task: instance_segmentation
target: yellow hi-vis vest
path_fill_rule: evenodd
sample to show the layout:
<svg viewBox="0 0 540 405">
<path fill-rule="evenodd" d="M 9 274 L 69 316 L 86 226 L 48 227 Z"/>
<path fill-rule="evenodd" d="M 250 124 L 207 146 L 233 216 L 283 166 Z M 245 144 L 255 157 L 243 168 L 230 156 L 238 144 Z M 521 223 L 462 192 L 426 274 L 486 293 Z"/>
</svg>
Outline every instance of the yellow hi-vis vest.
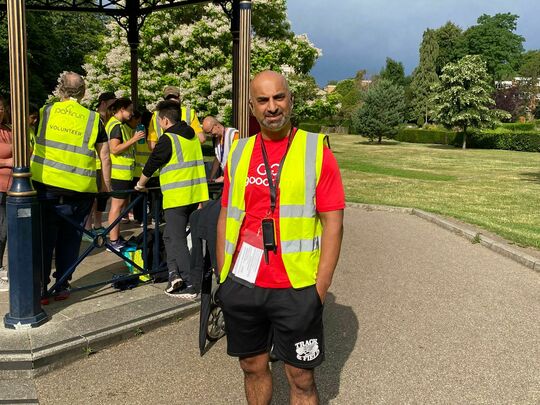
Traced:
<svg viewBox="0 0 540 405">
<path fill-rule="evenodd" d="M 316 280 L 320 255 L 319 247 L 322 229 L 315 205 L 315 194 L 321 171 L 323 151 L 323 142 L 326 135 L 310 133 L 298 129 L 293 139 L 283 165 L 279 187 L 279 211 L 280 243 L 283 262 L 290 282 L 293 288 L 301 288 L 315 284 Z M 225 260 L 220 276 L 220 282 L 224 282 L 231 267 L 238 240 L 239 233 L 245 216 L 245 191 L 249 167 L 256 136 L 251 136 L 234 142 L 228 158 L 227 168 L 230 182 L 226 223 Z"/>
<path fill-rule="evenodd" d="M 135 161 L 135 148 L 131 145 L 128 149 L 120 154 L 116 155 L 112 153 L 110 154 L 111 160 L 111 178 L 118 180 L 125 180 L 129 181 L 133 179 L 133 173 Z M 126 125 L 121 123 L 115 116 L 111 117 L 106 126 L 106 130 L 109 140 L 113 129 L 117 126 L 120 125 L 122 136 L 122 143 L 127 142 L 131 137 Z"/>
<path fill-rule="evenodd" d="M 133 172 L 134 177 L 141 177 L 143 169 L 148 160 L 150 155 L 151 155 L 151 151 L 146 140 L 142 145 L 138 141 L 135 145 L 135 161 L 134 174 Z M 156 172 L 152 174 L 152 177 L 157 177 L 159 174 L 159 170 L 156 170 Z"/>
<path fill-rule="evenodd" d="M 189 140 L 178 135 L 165 132 L 165 135 L 170 138 L 172 147 L 172 152 L 170 160 L 160 171 L 160 184 L 163 195 L 163 208 L 165 209 L 189 205 L 199 202 L 207 201 L 209 197 L 206 177 L 201 146 L 199 141 L 196 136 Z"/>
<path fill-rule="evenodd" d="M 97 139 L 99 127 L 99 115 L 85 108 L 73 100 L 67 100 L 43 107 L 40 111 L 40 120 L 35 139 L 35 143 L 30 166 L 33 179 L 45 184 L 79 192 L 97 192 L 96 176 L 95 145 Z"/>
<path fill-rule="evenodd" d="M 194 116 L 196 116 L 195 110 L 191 108 L 181 107 L 181 120 L 186 122 L 188 126 L 191 126 L 192 120 Z M 158 138 L 162 136 L 163 134 L 163 130 L 159 124 L 158 117 L 158 113 L 156 110 L 153 114 L 152 119 L 153 124 Z"/>
</svg>

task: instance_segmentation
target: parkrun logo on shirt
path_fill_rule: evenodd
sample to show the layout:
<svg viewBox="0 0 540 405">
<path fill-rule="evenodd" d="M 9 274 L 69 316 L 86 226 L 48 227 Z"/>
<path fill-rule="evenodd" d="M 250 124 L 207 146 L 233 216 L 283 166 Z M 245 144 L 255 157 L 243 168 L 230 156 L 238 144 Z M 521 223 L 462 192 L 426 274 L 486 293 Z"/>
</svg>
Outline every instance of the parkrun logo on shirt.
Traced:
<svg viewBox="0 0 540 405">
<path fill-rule="evenodd" d="M 269 186 L 266 170 L 264 163 L 262 163 L 257 167 L 257 171 L 258 177 L 252 176 L 248 176 L 246 181 L 246 185 L 263 185 L 267 187 Z M 279 169 L 279 163 L 274 163 L 276 164 L 271 165 L 272 179 L 274 183 Z"/>
<path fill-rule="evenodd" d="M 56 114 L 67 115 L 74 118 L 80 119 L 84 118 L 84 114 L 76 112 L 71 110 L 72 107 L 73 106 L 69 105 L 65 107 L 55 107 L 53 111 Z"/>
</svg>

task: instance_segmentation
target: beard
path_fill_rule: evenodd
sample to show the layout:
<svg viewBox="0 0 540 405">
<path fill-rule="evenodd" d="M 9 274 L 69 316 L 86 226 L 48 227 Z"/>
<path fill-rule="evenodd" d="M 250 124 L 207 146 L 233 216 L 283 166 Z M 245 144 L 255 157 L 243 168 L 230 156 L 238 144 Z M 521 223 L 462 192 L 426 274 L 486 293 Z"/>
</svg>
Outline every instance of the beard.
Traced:
<svg viewBox="0 0 540 405">
<path fill-rule="evenodd" d="M 278 131 L 285 127 L 289 123 L 291 116 L 290 111 L 288 112 L 281 111 L 280 114 L 265 116 L 260 123 L 261 126 L 272 131 Z M 280 117 L 279 119 L 273 120 L 271 119 L 275 117 Z"/>
</svg>

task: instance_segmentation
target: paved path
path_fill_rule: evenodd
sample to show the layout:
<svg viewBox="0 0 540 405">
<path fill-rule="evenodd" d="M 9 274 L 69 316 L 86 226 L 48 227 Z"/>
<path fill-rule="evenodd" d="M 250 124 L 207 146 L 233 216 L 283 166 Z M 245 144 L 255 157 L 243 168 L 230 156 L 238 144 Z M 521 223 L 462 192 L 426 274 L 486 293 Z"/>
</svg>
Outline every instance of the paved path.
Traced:
<svg viewBox="0 0 540 405">
<path fill-rule="evenodd" d="M 341 259 L 326 306 L 327 360 L 317 373 L 322 404 L 540 404 L 540 275 L 477 244 L 472 243 L 412 215 L 348 208 L 346 214 L 346 233 Z M 218 341 L 202 359 L 197 353 L 197 317 L 191 317 L 115 346 L 37 378 L 36 385 L 41 404 L 243 404 L 242 378 L 236 361 L 225 355 L 225 341 Z M 274 404 L 287 403 L 287 392 L 281 364 L 276 364 Z"/>
</svg>

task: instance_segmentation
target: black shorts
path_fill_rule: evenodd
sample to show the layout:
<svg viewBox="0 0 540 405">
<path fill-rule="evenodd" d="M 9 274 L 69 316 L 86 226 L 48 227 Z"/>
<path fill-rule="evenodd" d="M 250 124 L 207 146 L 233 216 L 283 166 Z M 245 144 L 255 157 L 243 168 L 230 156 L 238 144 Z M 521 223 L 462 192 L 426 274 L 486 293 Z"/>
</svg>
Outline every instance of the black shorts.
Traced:
<svg viewBox="0 0 540 405">
<path fill-rule="evenodd" d="M 111 187 L 112 191 L 111 193 L 111 197 L 119 199 L 127 199 L 130 197 L 130 193 L 114 193 L 118 191 L 128 190 L 132 190 L 134 186 L 133 181 L 131 180 L 125 180 L 111 179 Z"/>
<path fill-rule="evenodd" d="M 320 365 L 324 359 L 323 312 L 323 306 L 315 286 L 311 286 L 300 289 L 286 288 L 278 289 L 254 287 L 250 288 L 228 278 L 219 288 L 217 295 L 224 314 L 227 336 L 227 351 L 229 355 L 239 357 L 248 357 L 270 351 L 273 345 L 273 354 L 279 359 L 295 367 L 310 369 Z"/>
</svg>

